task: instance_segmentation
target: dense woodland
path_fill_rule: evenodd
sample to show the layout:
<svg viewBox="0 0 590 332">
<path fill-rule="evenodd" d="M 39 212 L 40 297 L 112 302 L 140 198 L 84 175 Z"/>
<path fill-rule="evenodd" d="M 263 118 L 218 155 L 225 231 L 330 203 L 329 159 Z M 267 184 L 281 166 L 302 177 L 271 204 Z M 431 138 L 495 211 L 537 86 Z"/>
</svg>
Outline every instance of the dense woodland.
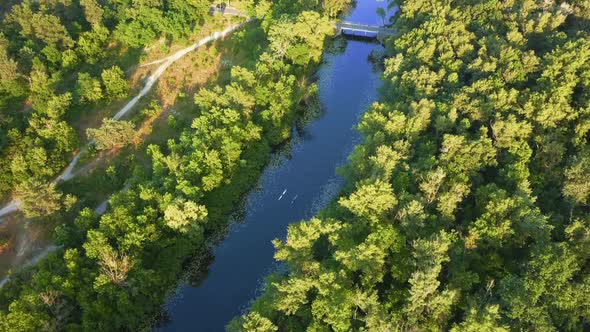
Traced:
<svg viewBox="0 0 590 332">
<path fill-rule="evenodd" d="M 285 262 L 289 272 L 269 276 L 264 294 L 253 306 L 249 314 L 231 323 L 231 331 L 587 331 L 590 327 L 590 57 L 590 2 L 584 0 L 562 1 L 505 0 L 401 0 L 395 26 L 400 35 L 387 41 L 390 55 L 385 62 L 383 97 L 364 115 L 358 127 L 364 138 L 341 171 L 348 183 L 339 200 L 312 220 L 291 225 L 286 241 L 276 241 L 276 259 Z"/>
<path fill-rule="evenodd" d="M 334 32 L 329 20 L 349 5 L 347 0 L 294 2 L 285 0 L 276 2 L 264 1 L 252 3 L 250 12 L 259 18 L 237 34 L 256 55 L 251 67 L 232 67 L 229 83 L 202 89 L 194 97 L 194 120 L 187 125 L 170 121 L 169 125 L 181 133 L 178 139 L 169 139 L 167 144 L 147 146 L 148 166 L 138 162 L 128 166 L 128 187 L 112 196 L 107 213 L 99 217 L 89 208 L 81 209 L 72 222 L 64 221 L 56 230 L 56 243 L 62 247 L 34 268 L 14 274 L 0 292 L 0 331 L 103 331 L 136 330 L 147 325 L 176 283 L 188 258 L 197 259 L 211 237 L 224 229 L 229 215 L 242 197 L 255 183 L 272 149 L 289 138 L 293 126 L 307 104 L 316 102 L 317 86 L 309 83 L 309 77 L 319 63 L 328 37 Z M 75 144 L 75 136 L 67 122 L 69 110 L 83 111 L 85 105 L 100 103 L 124 96 L 122 73 L 105 58 L 111 47 L 146 45 L 160 37 L 178 38 L 186 35 L 194 24 L 198 24 L 206 6 L 198 0 L 138 1 L 74 1 L 27 1 L 13 7 L 2 25 L 5 31 L 4 64 L 13 79 L 2 77 L 4 98 L 3 127 L 9 140 L 3 143 L 4 190 L 25 187 L 20 197 L 37 207 L 38 193 L 44 193 L 47 210 L 35 208 L 23 211 L 33 217 L 50 214 L 58 204 L 71 205 L 75 198 L 64 196 L 52 186 L 44 186 L 64 165 Z M 103 131 L 91 129 L 88 134 L 100 148 L 107 149 L 126 139 L 132 129 L 127 123 L 104 120 Z M 110 181 L 122 170 L 109 167 L 103 180 Z M 10 109 L 26 100 L 31 102 L 31 108 Z M 52 28 L 42 28 L 31 20 L 38 20 Z M 278 33 L 277 26 L 289 34 Z"/>
<path fill-rule="evenodd" d="M 100 106 L 125 97 L 128 92 L 128 84 L 119 65 L 133 61 L 139 50 L 162 36 L 172 40 L 186 37 L 202 24 L 209 10 L 209 0 L 168 0 L 142 1 L 120 0 L 114 1 L 92 0 L 23 0 L 6 11 L 0 24 L 0 198 L 6 198 L 15 188 L 25 190 L 31 181 L 47 182 L 59 173 L 69 161 L 81 138 L 72 127 L 73 122 Z"/>
<path fill-rule="evenodd" d="M 339 199 L 313 219 L 290 226 L 287 240 L 276 242 L 276 259 L 285 263 L 288 272 L 269 275 L 265 292 L 252 307 L 250 313 L 230 323 L 229 331 L 581 331 L 590 329 L 590 180 L 590 4 L 585 0 L 397 0 L 400 11 L 393 24 L 399 35 L 388 39 L 381 99 L 362 117 L 358 127 L 364 138 L 340 172 L 348 182 Z M 189 125 L 178 124 L 179 138 L 148 147 L 149 164 L 132 163 L 129 187 L 112 196 L 108 212 L 99 218 L 90 208 L 74 207 L 75 219 L 56 228 L 56 242 L 63 247 L 34 268 L 16 274 L 0 292 L 0 331 L 111 331 L 140 329 L 155 314 L 180 275 L 184 264 L 227 224 L 227 216 L 257 179 L 273 147 L 287 140 L 304 103 L 313 101 L 316 87 L 307 83 L 333 31 L 328 21 L 349 5 L 349 0 L 254 1 L 250 12 L 260 18 L 240 33 L 255 52 L 254 66 L 232 68 L 229 83 L 202 89 L 194 96 L 196 116 Z M 80 113 L 126 96 L 128 87 L 117 61 L 163 36 L 171 40 L 186 37 L 203 22 L 209 3 L 197 0 L 55 0 L 22 2 L 5 13 L 0 29 L 0 193 L 15 193 L 34 204 L 43 192 L 48 203 L 23 212 L 40 217 L 76 200 L 46 185 L 64 167 L 80 139 L 71 126 Z M 105 121 L 103 126 L 118 135 L 99 148 L 110 148 L 131 134 L 129 124 Z M 91 130 L 88 134 L 100 143 L 104 133 Z"/>
</svg>

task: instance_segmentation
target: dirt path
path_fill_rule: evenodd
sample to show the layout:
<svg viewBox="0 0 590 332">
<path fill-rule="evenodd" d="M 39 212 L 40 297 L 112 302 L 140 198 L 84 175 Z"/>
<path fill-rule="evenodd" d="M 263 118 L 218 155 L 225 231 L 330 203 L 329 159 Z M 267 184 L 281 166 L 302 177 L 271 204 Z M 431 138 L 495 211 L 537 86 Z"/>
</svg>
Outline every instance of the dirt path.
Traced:
<svg viewBox="0 0 590 332">
<path fill-rule="evenodd" d="M 24 268 L 35 265 L 41 260 L 51 253 L 61 248 L 61 246 L 51 245 L 47 245 L 44 249 L 29 259 L 20 266 L 20 268 Z M 106 212 L 108 204 L 108 199 L 97 206 L 94 210 L 98 215 L 102 215 Z M 7 276 L 0 280 L 0 289 L 11 279 Z M 19 249 L 18 256 L 22 256 L 24 249 Z M 28 245 L 27 241 L 23 241 L 25 242 L 20 245 L 24 248 L 27 244 Z M 123 190 L 127 190 L 130 186 L 126 186 Z"/>
<path fill-rule="evenodd" d="M 117 113 L 112 118 L 118 120 L 124 116 L 137 104 L 140 99 L 148 93 L 156 82 L 169 66 L 191 52 L 212 41 L 223 38 L 244 26 L 251 21 L 250 17 L 243 22 L 229 27 L 222 31 L 213 33 L 213 34 L 200 40 L 187 48 L 182 49 L 171 55 L 165 58 L 151 62 L 144 65 L 150 65 L 162 63 L 153 74 L 148 77 L 145 85 L 141 91 L 132 99 Z M 64 170 L 52 183 L 56 184 L 63 181 L 67 181 L 75 177 L 77 174 L 74 169 L 78 162 L 82 152 L 88 147 L 84 146 L 74 157 L 68 166 Z M 21 203 L 16 200 L 15 199 L 0 209 L 0 224 L 3 220 L 2 217 L 18 211 Z"/>
</svg>

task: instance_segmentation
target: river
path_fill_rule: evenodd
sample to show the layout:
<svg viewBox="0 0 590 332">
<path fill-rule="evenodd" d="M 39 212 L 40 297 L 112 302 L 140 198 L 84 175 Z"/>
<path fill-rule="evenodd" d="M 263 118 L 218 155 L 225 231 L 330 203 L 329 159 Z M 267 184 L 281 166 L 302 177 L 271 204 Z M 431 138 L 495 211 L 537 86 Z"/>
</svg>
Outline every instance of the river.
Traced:
<svg viewBox="0 0 590 332">
<path fill-rule="evenodd" d="M 160 331 L 223 331 L 226 324 L 234 317 L 242 313 L 259 293 L 264 277 L 278 267 L 273 258 L 274 250 L 271 241 L 276 238 L 285 238 L 288 224 L 311 218 L 337 195 L 344 181 L 335 174 L 337 166 L 342 165 L 359 139 L 359 135 L 353 128 L 360 116 L 378 97 L 380 74 L 368 60 L 369 53 L 379 45 L 371 41 L 349 40 L 344 52 L 336 54 L 326 54 L 317 74 L 321 101 L 323 108 L 321 116 L 310 123 L 301 131 L 296 133 L 292 143 L 282 153 L 278 153 L 263 173 L 257 189 L 247 196 L 241 219 L 234 223 L 226 237 L 213 251 L 214 260 L 210 263 L 205 279 L 195 286 L 185 283 L 179 286 L 176 293 L 165 305 L 166 323 L 156 329 Z M 381 24 L 381 19 L 376 14 L 376 7 L 385 7 L 386 3 L 373 0 L 360 0 L 346 19 L 355 23 L 372 24 Z"/>
</svg>

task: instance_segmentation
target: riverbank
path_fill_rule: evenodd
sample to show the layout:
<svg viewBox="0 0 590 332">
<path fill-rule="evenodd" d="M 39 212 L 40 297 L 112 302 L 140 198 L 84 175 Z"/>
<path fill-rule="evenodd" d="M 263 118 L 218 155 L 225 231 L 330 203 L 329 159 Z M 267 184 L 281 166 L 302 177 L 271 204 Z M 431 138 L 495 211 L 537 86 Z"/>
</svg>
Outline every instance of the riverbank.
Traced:
<svg viewBox="0 0 590 332">
<path fill-rule="evenodd" d="M 590 225 L 588 217 L 590 158 L 587 111 L 590 105 L 588 82 L 583 79 L 590 71 L 589 8 L 586 2 L 569 3 L 539 2 L 524 8 L 522 3 L 425 1 L 395 1 L 401 8 L 395 25 L 403 34 L 387 43 L 392 52 L 386 61 L 380 98 L 358 124 L 363 139 L 341 171 L 347 181 L 344 190 L 328 208 L 309 220 L 290 225 L 286 239 L 275 241 L 275 258 L 287 268 L 269 276 L 262 294 L 242 317 L 233 322 L 228 331 L 583 331 L 590 329 L 589 295 Z"/>
<path fill-rule="evenodd" d="M 358 134 L 353 128 L 361 115 L 377 97 L 377 93 L 380 83 L 379 74 L 369 60 L 372 50 L 381 47 L 366 40 L 351 40 L 340 44 L 345 39 L 340 39 L 332 48 L 333 53 L 326 54 L 317 74 L 319 99 L 322 109 L 317 115 L 296 132 L 292 141 L 275 155 L 270 165 L 266 167 L 256 189 L 248 194 L 239 211 L 234 217 L 229 231 L 222 239 L 206 248 L 206 261 L 196 261 L 197 268 L 188 268 L 186 279 L 180 285 L 159 316 L 160 321 L 154 328 L 159 331 L 174 331 L 190 329 L 195 326 L 205 331 L 222 331 L 225 325 L 235 316 L 240 314 L 259 293 L 265 276 L 277 268 L 273 261 L 273 251 L 272 240 L 284 237 L 289 224 L 314 215 L 331 201 L 340 191 L 342 179 L 335 174 L 336 168 L 344 163 L 358 140 Z M 353 10 L 365 13 L 365 20 L 373 18 L 375 12 L 373 3 L 363 1 Z M 356 14 L 356 19 L 364 16 Z"/>
<path fill-rule="evenodd" d="M 64 324 L 54 317 L 41 296 L 48 289 L 56 290 L 65 303 L 76 306 L 66 321 L 82 325 L 84 329 L 115 330 L 122 327 L 137 327 L 145 321 L 145 313 L 152 312 L 163 297 L 163 293 L 178 276 L 182 263 L 192 250 L 201 246 L 210 230 L 219 228 L 227 219 L 227 211 L 234 208 L 232 197 L 241 197 L 251 182 L 255 182 L 272 146 L 286 139 L 294 122 L 301 100 L 310 94 L 303 78 L 315 60 L 315 56 L 308 59 L 309 66 L 287 65 L 269 54 L 260 57 L 254 68 L 232 67 L 230 82 L 226 85 L 200 91 L 196 97 L 197 104 L 194 119 L 175 128 L 182 133 L 179 140 L 169 140 L 167 146 L 150 145 L 147 149 L 151 167 L 136 169 L 134 181 L 129 190 L 117 193 L 112 199 L 105 215 L 100 218 L 83 210 L 74 224 L 63 232 L 64 251 L 50 257 L 39 265 L 37 274 L 48 273 L 61 276 L 58 282 L 35 278 L 28 284 L 15 284 L 6 290 L 12 294 L 29 293 L 34 290 L 38 316 L 31 324 L 37 324 L 41 320 Z M 300 46 L 309 47 L 312 54 L 321 54 L 321 45 L 312 39 L 317 38 L 323 40 L 324 34 L 332 30 L 329 21 L 318 14 L 299 15 L 292 24 L 298 27 L 320 27 L 320 34 L 303 34 Z M 266 49 L 266 38 L 260 39 L 261 28 L 257 28 L 239 36 L 245 41 L 263 41 L 262 47 L 249 47 L 261 53 Z M 9 311 L 1 322 L 9 324 L 23 312 Z M 9 301 L 0 301 L 3 311 L 8 307 Z M 20 310 L 21 306 L 11 305 L 11 309 Z M 170 126 L 178 126 L 174 121 L 169 121 Z M 81 279 L 92 281 L 80 284 Z M 25 300 L 17 297 L 16 302 Z"/>
<path fill-rule="evenodd" d="M 375 100 L 379 81 L 379 74 L 373 71 L 367 58 L 375 44 L 350 40 L 345 55 L 327 55 L 318 75 L 320 99 L 324 107 L 319 118 L 313 120 L 298 132 L 294 133 L 294 139 L 277 154 L 265 170 L 255 190 L 248 194 L 227 235 L 208 249 L 211 262 L 190 273 L 187 279 L 176 291 L 165 307 L 167 323 L 160 326 L 159 331 L 172 331 L 186 329 L 197 321 L 203 330 L 220 331 L 234 316 L 239 314 L 259 292 L 264 276 L 274 269 L 272 239 L 284 237 L 288 224 L 312 216 L 329 202 L 339 191 L 342 181 L 335 173 L 336 168 L 344 163 L 358 137 L 353 127 L 361 113 Z M 357 69 L 350 70 L 353 63 Z"/>
</svg>

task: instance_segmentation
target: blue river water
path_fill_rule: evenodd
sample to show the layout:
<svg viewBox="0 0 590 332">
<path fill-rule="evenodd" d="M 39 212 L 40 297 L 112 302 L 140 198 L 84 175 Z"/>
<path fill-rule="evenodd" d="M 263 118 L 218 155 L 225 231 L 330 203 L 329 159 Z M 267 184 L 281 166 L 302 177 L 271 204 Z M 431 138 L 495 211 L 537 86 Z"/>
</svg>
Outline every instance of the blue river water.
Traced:
<svg viewBox="0 0 590 332">
<path fill-rule="evenodd" d="M 317 74 L 321 101 L 323 109 L 321 116 L 307 125 L 302 131 L 298 132 L 286 151 L 277 154 L 262 175 L 258 188 L 247 196 L 241 219 L 233 224 L 228 234 L 213 251 L 214 258 L 209 266 L 206 278 L 196 286 L 185 284 L 179 286 L 175 295 L 166 303 L 167 322 L 156 330 L 163 331 L 223 331 L 226 324 L 234 317 L 242 313 L 259 293 L 265 276 L 275 269 L 273 238 L 285 239 L 288 224 L 310 218 L 329 203 L 338 193 L 343 181 L 335 174 L 337 166 L 342 165 L 359 139 L 359 135 L 353 128 L 362 113 L 377 99 L 380 82 L 379 74 L 368 60 L 370 52 L 379 45 L 371 41 L 349 40 L 344 52 L 336 54 L 326 54 Z M 359 0 L 345 20 L 365 24 L 380 24 L 381 20 L 376 13 L 376 7 L 386 7 L 386 2 L 373 0 Z"/>
</svg>

